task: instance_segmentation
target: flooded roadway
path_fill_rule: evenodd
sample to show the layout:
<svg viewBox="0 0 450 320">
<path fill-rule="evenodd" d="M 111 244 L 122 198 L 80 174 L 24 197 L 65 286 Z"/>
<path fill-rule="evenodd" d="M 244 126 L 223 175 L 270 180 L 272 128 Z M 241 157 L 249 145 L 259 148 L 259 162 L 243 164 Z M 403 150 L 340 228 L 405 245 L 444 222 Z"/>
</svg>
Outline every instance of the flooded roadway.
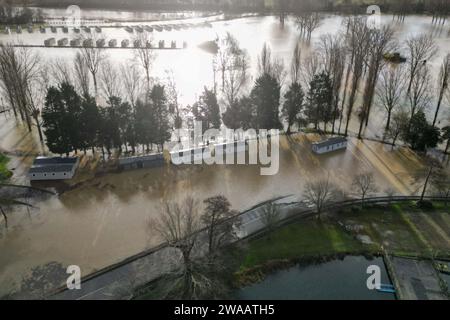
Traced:
<svg viewBox="0 0 450 320">
<path fill-rule="evenodd" d="M 61 195 L 36 203 L 39 209 L 33 210 L 31 220 L 24 209 L 16 208 L 9 216 L 10 229 L 0 228 L 0 296 L 20 288 L 21 282 L 29 277 L 32 268 L 55 262 L 65 266 L 72 264 L 80 265 L 83 275 L 123 259 L 158 243 L 158 237 L 150 232 L 148 225 L 150 218 L 158 216 L 161 202 L 184 198 L 188 191 L 199 200 L 218 194 L 227 196 L 235 210 L 242 210 L 274 197 L 292 194 L 301 196 L 305 182 L 329 173 L 334 181 L 349 191 L 352 178 L 359 170 L 367 169 L 374 172 L 380 192 L 392 185 L 400 194 L 410 194 L 416 191 L 412 178 L 413 173 L 422 165 L 416 154 L 402 148 L 392 151 L 390 147 L 375 142 L 351 140 L 347 151 L 317 157 L 310 152 L 310 141 L 319 138 L 315 136 L 296 135 L 290 138 L 281 137 L 280 164 L 279 174 L 272 176 L 260 176 L 260 167 L 246 165 L 169 167 L 110 174 L 88 180 L 76 188 Z M 264 17 L 215 22 L 213 30 L 191 31 L 210 34 L 193 36 L 199 42 L 212 39 L 213 31 L 219 33 L 232 32 L 249 52 L 254 66 L 259 52 L 264 42 L 269 42 L 275 55 L 283 58 L 288 64 L 297 36 L 295 28 L 290 21 L 282 31 L 274 17 Z M 182 51 L 158 53 L 154 74 L 162 78 L 166 69 L 173 69 L 185 103 L 191 103 L 205 84 L 212 83 L 212 56 L 195 48 Z M 11 167 L 15 169 L 14 182 L 27 183 L 25 175 L 34 155 L 42 151 L 36 135 L 28 133 L 23 125 L 17 126 L 12 117 L 7 119 L 0 114 L 0 150 L 6 150 L 12 157 Z M 407 34 L 429 29 L 432 25 L 423 17 L 408 17 L 404 25 L 398 27 L 402 32 L 398 34 L 399 39 Z M 321 34 L 335 31 L 342 21 L 341 17 L 329 16 L 314 35 L 315 40 Z M 71 49 L 41 49 L 52 56 L 69 57 L 76 51 Z M 112 58 L 124 61 L 132 57 L 132 50 L 118 50 L 109 52 Z M 449 51 L 450 42 L 446 34 L 440 38 L 440 56 Z M 380 112 L 369 131 L 376 133 L 385 124 Z"/>
</svg>

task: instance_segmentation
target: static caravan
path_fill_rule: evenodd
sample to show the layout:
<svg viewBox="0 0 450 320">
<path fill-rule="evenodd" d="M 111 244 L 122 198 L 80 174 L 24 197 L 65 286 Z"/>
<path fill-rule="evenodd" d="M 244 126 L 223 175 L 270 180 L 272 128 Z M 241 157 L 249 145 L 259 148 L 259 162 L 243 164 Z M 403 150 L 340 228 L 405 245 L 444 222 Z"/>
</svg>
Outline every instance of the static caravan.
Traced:
<svg viewBox="0 0 450 320">
<path fill-rule="evenodd" d="M 70 42 L 70 46 L 73 47 L 79 47 L 81 45 L 81 41 L 78 39 L 72 39 Z"/>
<path fill-rule="evenodd" d="M 314 143 L 312 145 L 312 150 L 317 154 L 322 154 L 327 153 L 338 150 L 345 149 L 346 149 L 347 145 L 347 139 L 343 137 L 334 137 L 323 141 Z"/>
<path fill-rule="evenodd" d="M 111 39 L 110 41 L 109 39 L 108 46 L 111 47 L 116 47 L 117 45 L 117 40 L 115 39 Z"/>
<path fill-rule="evenodd" d="M 104 47 L 106 42 L 106 40 L 104 39 L 98 39 L 96 42 L 97 47 Z"/>
<path fill-rule="evenodd" d="M 46 47 L 53 46 L 54 46 L 56 42 L 55 38 L 48 38 L 50 39 L 46 39 L 44 42 L 44 44 Z"/>
<path fill-rule="evenodd" d="M 119 170 L 130 170 L 135 169 L 146 168 L 159 167 L 165 165 L 164 157 L 162 153 L 149 155 L 141 156 L 136 156 L 124 158 L 119 158 Z"/>
<path fill-rule="evenodd" d="M 67 45 L 69 41 L 68 42 L 68 38 L 63 38 L 57 41 L 59 47 L 60 46 L 65 46 Z"/>
<path fill-rule="evenodd" d="M 85 39 L 83 42 L 83 47 L 93 47 L 93 39 Z"/>
<path fill-rule="evenodd" d="M 31 181 L 48 180 L 60 180 L 71 179 L 74 175 L 79 163 L 79 158 L 73 157 L 61 158 L 63 157 L 54 157 L 50 158 L 44 157 L 39 157 L 35 159 L 33 164 L 28 173 L 28 176 Z"/>
</svg>

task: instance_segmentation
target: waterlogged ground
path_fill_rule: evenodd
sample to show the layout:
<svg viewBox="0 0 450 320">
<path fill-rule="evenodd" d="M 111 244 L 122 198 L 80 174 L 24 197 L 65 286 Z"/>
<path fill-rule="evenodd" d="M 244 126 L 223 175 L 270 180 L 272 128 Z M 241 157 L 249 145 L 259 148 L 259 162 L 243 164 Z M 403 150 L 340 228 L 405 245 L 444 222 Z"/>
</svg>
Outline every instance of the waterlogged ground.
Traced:
<svg viewBox="0 0 450 320">
<path fill-rule="evenodd" d="M 310 140 L 318 140 L 317 136 L 296 135 L 290 138 L 281 137 L 280 170 L 275 176 L 260 176 L 260 167 L 246 165 L 169 167 L 111 174 L 87 180 L 74 189 L 35 203 L 37 209 L 32 210 L 30 218 L 25 210 L 17 209 L 9 214 L 10 229 L 0 226 L 0 297 L 20 288 L 38 287 L 47 281 L 61 283 L 65 266 L 75 264 L 81 267 L 82 273 L 86 274 L 158 244 L 159 239 L 149 228 L 149 220 L 159 216 L 161 201 L 179 200 L 189 192 L 200 200 L 219 193 L 228 197 L 234 209 L 242 210 L 273 197 L 292 194 L 301 196 L 304 184 L 309 180 L 328 173 L 335 182 L 349 189 L 352 178 L 358 171 L 365 169 L 374 172 L 380 192 L 392 185 L 399 194 L 414 194 L 418 187 L 413 182 L 412 175 L 421 165 L 420 159 L 413 153 L 403 148 L 393 150 L 389 147 L 375 142 L 351 140 L 347 151 L 317 157 L 310 152 Z M 197 43 L 212 39 L 228 31 L 234 34 L 251 55 L 254 73 L 257 55 L 265 41 L 270 44 L 276 56 L 282 57 L 288 63 L 298 35 L 291 21 L 282 30 L 274 17 L 262 17 L 215 22 L 212 29 L 186 31 L 178 37 Z M 191 103 L 205 85 L 213 82 L 212 56 L 191 45 L 187 50 L 159 51 L 155 65 L 154 76 L 164 78 L 165 70 L 173 69 L 177 83 L 183 95 L 182 102 Z M 5 151 L 11 158 L 10 166 L 14 171 L 13 182 L 27 183 L 25 176 L 34 156 L 43 151 L 35 134 L 29 134 L 24 126 L 16 124 L 13 118 L 0 115 L 0 149 Z M 403 39 L 409 34 L 425 30 L 432 32 L 430 18 L 422 17 L 408 17 L 404 25 L 397 25 L 399 38 Z M 314 39 L 327 32 L 335 32 L 342 21 L 341 17 L 329 16 L 314 34 Z M 49 57 L 72 58 L 75 51 L 70 49 L 39 49 Z M 132 58 L 132 50 L 119 50 L 108 50 L 108 54 L 114 59 L 125 62 Z M 379 112 L 372 114 L 376 120 L 369 128 L 368 134 L 378 135 L 384 123 L 383 115 Z M 450 41 L 446 32 L 442 31 L 436 38 L 439 43 L 441 56 L 450 51 Z M 176 33 L 163 33 L 158 36 L 168 39 Z M 110 30 L 126 37 L 126 32 L 119 29 Z M 446 119 L 448 108 L 444 108 L 442 119 Z M 390 21 L 390 17 L 385 17 L 384 21 Z"/>
</svg>

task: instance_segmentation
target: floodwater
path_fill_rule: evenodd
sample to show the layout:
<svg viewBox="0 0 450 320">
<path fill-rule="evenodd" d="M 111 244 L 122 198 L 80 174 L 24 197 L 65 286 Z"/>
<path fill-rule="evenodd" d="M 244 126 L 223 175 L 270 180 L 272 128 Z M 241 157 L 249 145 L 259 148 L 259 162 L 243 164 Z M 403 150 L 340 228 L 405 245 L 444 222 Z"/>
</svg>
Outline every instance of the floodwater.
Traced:
<svg viewBox="0 0 450 320">
<path fill-rule="evenodd" d="M 411 174 L 421 166 L 420 159 L 410 151 L 401 148 L 391 151 L 390 147 L 373 142 L 351 139 L 348 150 L 318 157 L 309 152 L 311 140 L 317 140 L 317 136 L 296 135 L 290 138 L 281 137 L 280 170 L 275 176 L 261 176 L 259 166 L 242 165 L 169 167 L 140 170 L 107 175 L 86 180 L 75 189 L 36 203 L 30 219 L 25 210 L 17 208 L 9 214 L 10 229 L 0 228 L 0 296 L 19 289 L 23 280 L 29 277 L 32 269 L 52 263 L 59 263 L 63 266 L 74 264 L 80 266 L 84 275 L 153 246 L 161 240 L 149 230 L 149 220 L 159 215 L 161 202 L 181 199 L 189 193 L 199 200 L 218 194 L 224 194 L 230 201 L 234 209 L 242 210 L 274 197 L 288 195 L 301 196 L 304 184 L 310 179 L 329 174 L 335 182 L 350 191 L 352 177 L 360 170 L 369 170 L 374 172 L 380 192 L 392 185 L 400 194 L 412 194 L 415 190 Z M 233 20 L 212 22 L 213 28 L 158 33 L 154 39 L 188 41 L 189 47 L 185 50 L 158 50 L 153 73 L 154 77 L 164 79 L 166 70 L 173 70 L 177 84 L 182 94 L 182 104 L 192 103 L 205 85 L 213 84 L 212 55 L 197 48 L 197 44 L 219 37 L 230 31 L 248 51 L 251 57 L 253 76 L 256 72 L 257 56 L 265 41 L 271 46 L 274 55 L 284 59 L 287 65 L 298 36 L 292 20 L 281 30 L 276 17 L 252 17 Z M 20 183 L 28 183 L 25 175 L 34 156 L 42 151 L 36 133 L 29 134 L 24 126 L 16 123 L 11 116 L 0 115 L 0 150 L 4 150 L 12 157 L 11 166 L 15 173 L 13 180 Z M 404 25 L 397 25 L 399 38 L 404 39 L 408 34 L 431 29 L 428 17 L 408 17 Z M 322 34 L 337 31 L 343 18 L 336 16 L 329 16 L 314 34 L 314 41 Z M 77 50 L 73 49 L 38 49 L 48 59 L 72 59 Z M 133 49 L 108 49 L 107 53 L 115 62 L 127 63 L 133 56 Z M 440 57 L 450 50 L 450 41 L 446 33 L 437 37 L 440 47 Z M 130 36 L 121 28 L 105 28 L 103 32 L 110 37 L 120 38 Z M 40 44 L 50 33 L 29 35 L 24 30 L 22 42 L 35 41 Z M 376 134 L 384 122 L 382 116 L 378 116 L 372 131 Z M 11 36 L 1 35 L 0 42 Z M 51 275 L 42 281 L 52 281 Z M 384 21 L 390 21 L 390 17 L 384 17 Z"/>
<path fill-rule="evenodd" d="M 366 283 L 369 276 L 366 271 L 371 264 L 380 267 L 382 284 L 390 284 L 386 269 L 382 258 L 375 258 L 370 260 L 361 256 L 347 256 L 342 260 L 335 260 L 315 265 L 300 266 L 298 265 L 285 270 L 279 271 L 270 275 L 260 283 L 255 284 L 241 289 L 235 294 L 237 298 L 243 300 L 360 300 L 391 300 L 395 299 L 395 295 L 390 293 L 384 293 L 368 289 Z"/>
</svg>

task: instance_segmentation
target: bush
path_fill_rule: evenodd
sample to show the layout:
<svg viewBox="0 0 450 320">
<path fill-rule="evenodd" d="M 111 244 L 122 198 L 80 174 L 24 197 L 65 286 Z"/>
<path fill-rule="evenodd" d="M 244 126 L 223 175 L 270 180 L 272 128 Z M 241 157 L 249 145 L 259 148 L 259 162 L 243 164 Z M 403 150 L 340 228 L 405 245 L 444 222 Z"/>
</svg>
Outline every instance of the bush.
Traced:
<svg viewBox="0 0 450 320">
<path fill-rule="evenodd" d="M 416 206 L 421 209 L 429 210 L 433 209 L 433 203 L 429 201 L 425 200 L 419 201 L 421 200 L 417 201 Z"/>
</svg>

